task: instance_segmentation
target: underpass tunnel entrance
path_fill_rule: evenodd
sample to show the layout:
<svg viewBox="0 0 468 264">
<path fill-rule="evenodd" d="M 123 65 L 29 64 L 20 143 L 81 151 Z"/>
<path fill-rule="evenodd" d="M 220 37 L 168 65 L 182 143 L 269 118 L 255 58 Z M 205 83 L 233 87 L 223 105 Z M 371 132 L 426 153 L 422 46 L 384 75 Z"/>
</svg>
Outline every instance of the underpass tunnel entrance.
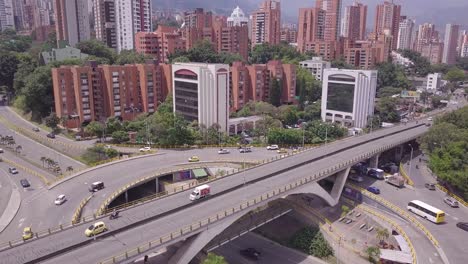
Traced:
<svg viewBox="0 0 468 264">
<path fill-rule="evenodd" d="M 107 207 L 108 210 L 112 210 L 113 208 L 122 206 L 129 203 L 167 191 L 178 188 L 191 182 L 210 176 L 209 170 L 205 168 L 195 168 L 193 169 L 189 169 L 157 176 L 154 178 L 141 183 L 141 184 L 134 186 L 125 191 L 114 199 Z"/>
</svg>

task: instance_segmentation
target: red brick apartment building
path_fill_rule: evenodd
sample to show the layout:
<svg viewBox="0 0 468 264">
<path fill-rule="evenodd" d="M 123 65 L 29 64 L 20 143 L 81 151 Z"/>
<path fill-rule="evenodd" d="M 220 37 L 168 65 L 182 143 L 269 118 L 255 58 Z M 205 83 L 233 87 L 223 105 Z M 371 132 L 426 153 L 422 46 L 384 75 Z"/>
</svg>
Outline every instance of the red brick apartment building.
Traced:
<svg viewBox="0 0 468 264">
<path fill-rule="evenodd" d="M 269 99 L 270 80 L 273 78 L 281 79 L 282 83 L 282 93 L 281 102 L 284 104 L 291 104 L 296 103 L 295 97 L 296 93 L 296 66 L 292 64 L 282 64 L 281 61 L 274 60 L 269 62 L 266 64 L 261 64 L 247 65 L 241 62 L 234 62 L 230 69 L 231 83 L 230 87 L 231 103 L 231 111 L 238 111 L 247 103 L 251 101 L 268 101 Z"/>
<path fill-rule="evenodd" d="M 52 69 L 52 75 L 55 103 L 55 110 L 58 117 L 68 117 L 67 128 L 78 128 L 83 123 L 94 121 L 103 121 L 112 116 L 116 116 L 124 120 L 131 120 L 141 113 L 152 113 L 156 111 L 158 104 L 164 100 L 171 86 L 171 65 L 160 65 L 151 61 L 145 64 L 125 65 L 100 65 L 93 62 L 86 66 L 64 66 Z"/>
<path fill-rule="evenodd" d="M 135 36 L 135 42 L 136 52 L 146 54 L 151 56 L 157 60 L 165 63 L 169 62 L 169 55 L 179 50 L 186 50 L 186 39 L 182 37 L 177 28 L 173 27 L 159 25 L 155 32 L 138 32 Z"/>
</svg>

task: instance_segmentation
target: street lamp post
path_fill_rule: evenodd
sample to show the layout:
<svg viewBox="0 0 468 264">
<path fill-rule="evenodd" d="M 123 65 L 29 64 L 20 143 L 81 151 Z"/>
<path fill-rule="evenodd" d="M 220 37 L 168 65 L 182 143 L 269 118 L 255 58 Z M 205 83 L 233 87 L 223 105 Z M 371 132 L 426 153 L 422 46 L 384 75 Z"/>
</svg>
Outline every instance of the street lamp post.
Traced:
<svg viewBox="0 0 468 264">
<path fill-rule="evenodd" d="M 413 148 L 411 144 L 407 144 L 411 147 L 410 159 L 409 168 L 409 175 L 407 176 L 411 177 L 412 162 L 413 154 Z"/>
<path fill-rule="evenodd" d="M 300 125 L 302 125 L 303 134 L 302 137 L 302 148 L 304 148 L 305 142 L 305 128 L 307 124 L 308 123 L 304 122 Z"/>
</svg>

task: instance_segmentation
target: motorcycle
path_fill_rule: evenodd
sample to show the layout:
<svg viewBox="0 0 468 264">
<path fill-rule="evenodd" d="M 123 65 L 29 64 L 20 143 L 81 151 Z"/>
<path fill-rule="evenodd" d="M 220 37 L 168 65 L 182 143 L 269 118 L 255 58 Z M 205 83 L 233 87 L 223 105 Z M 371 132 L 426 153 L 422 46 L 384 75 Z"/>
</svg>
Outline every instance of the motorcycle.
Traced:
<svg viewBox="0 0 468 264">
<path fill-rule="evenodd" d="M 115 219 L 119 217 L 119 211 L 114 211 L 114 213 L 113 211 L 109 217 L 110 221 L 111 220 Z"/>
</svg>

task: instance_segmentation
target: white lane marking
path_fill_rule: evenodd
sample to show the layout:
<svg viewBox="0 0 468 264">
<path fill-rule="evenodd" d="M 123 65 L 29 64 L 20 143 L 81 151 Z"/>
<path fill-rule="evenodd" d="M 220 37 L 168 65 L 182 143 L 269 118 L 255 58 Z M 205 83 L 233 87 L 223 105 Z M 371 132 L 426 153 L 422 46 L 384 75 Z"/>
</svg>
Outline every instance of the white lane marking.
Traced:
<svg viewBox="0 0 468 264">
<path fill-rule="evenodd" d="M 460 219 L 457 217 L 451 217 L 456 221 L 458 221 Z"/>
<path fill-rule="evenodd" d="M 429 261 L 430 263 L 434 263 L 432 259 L 432 258 L 429 257 Z"/>
</svg>

